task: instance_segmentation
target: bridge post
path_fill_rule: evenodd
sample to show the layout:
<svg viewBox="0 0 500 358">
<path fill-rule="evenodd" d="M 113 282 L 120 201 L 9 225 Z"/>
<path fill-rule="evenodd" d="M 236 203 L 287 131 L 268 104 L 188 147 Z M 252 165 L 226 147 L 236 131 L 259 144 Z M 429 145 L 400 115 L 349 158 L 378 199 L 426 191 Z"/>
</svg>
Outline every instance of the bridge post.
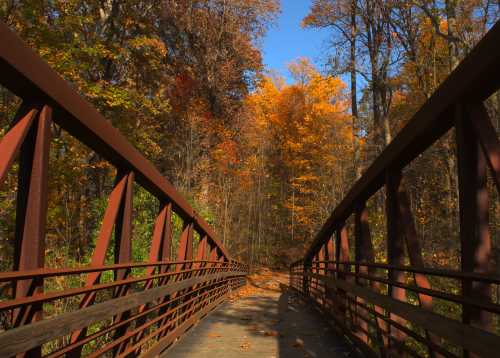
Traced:
<svg viewBox="0 0 500 358">
<path fill-rule="evenodd" d="M 181 236 L 178 251 L 177 260 L 179 261 L 192 260 L 193 254 L 193 223 L 185 221 L 183 226 L 183 230 Z"/>
<path fill-rule="evenodd" d="M 207 248 L 208 237 L 205 235 L 203 235 L 199 243 L 198 247 L 196 260 L 199 261 L 205 260 L 205 259 Z"/>
<path fill-rule="evenodd" d="M 355 241 L 354 245 L 355 257 L 356 266 L 355 264 L 355 283 L 361 286 L 365 286 L 365 279 L 360 278 L 358 274 L 368 274 L 367 267 L 359 264 L 361 262 L 368 262 L 371 257 L 371 239 L 366 237 L 365 223 L 366 217 L 365 218 L 366 212 L 364 203 L 355 210 L 354 237 Z M 357 332 L 358 337 L 365 343 L 368 343 L 368 324 L 365 319 L 368 315 L 367 311 L 361 308 L 360 310 L 365 317 L 363 317 L 358 313 L 356 318 L 361 329 Z M 356 297 L 356 303 L 364 304 L 364 300 L 362 298 Z M 368 244 L 368 240 L 370 240 L 370 244 Z"/>
<path fill-rule="evenodd" d="M 163 231 L 161 241 L 161 247 L 160 252 L 158 258 L 163 261 L 170 261 L 171 257 L 172 237 L 173 232 L 172 213 L 172 204 L 170 201 L 168 204 L 164 204 L 164 209 L 166 213 L 164 221 Z M 168 271 L 170 265 L 162 268 L 158 268 L 160 273 L 164 273 Z M 162 282 L 163 285 L 169 279 L 165 279 Z"/>
<path fill-rule="evenodd" d="M 326 270 L 326 265 L 324 262 L 325 258 L 324 245 L 322 245 L 319 250 L 318 252 L 317 259 L 317 271 L 316 273 L 320 275 L 325 275 Z M 320 296 L 320 305 L 324 306 L 324 305 L 326 301 L 326 286 L 323 281 L 318 279 L 317 281 L 316 279 L 316 288 L 319 292 L 318 293 Z"/>
<path fill-rule="evenodd" d="M 346 280 L 346 276 L 341 272 L 349 270 L 350 266 L 344 263 L 349 261 L 349 245 L 347 233 L 347 229 L 344 222 L 342 223 L 336 232 L 336 248 L 335 252 L 336 256 L 336 264 L 337 280 Z M 339 311 L 342 317 L 340 318 L 345 320 L 347 317 L 346 313 L 349 308 L 349 304 L 347 295 L 345 291 L 341 289 L 338 289 L 337 292 Z M 340 264 L 342 261 L 344 264 Z"/>
<path fill-rule="evenodd" d="M 21 147 L 18 181 L 14 263 L 14 269 L 19 271 L 42 268 L 44 267 L 46 219 L 47 205 L 49 149 L 51 136 L 52 109 L 44 105 L 27 132 Z M 43 304 L 36 304 L 14 310 L 13 319 L 13 326 L 16 327 L 34 322 L 42 319 L 43 309 Z M 14 295 L 16 299 L 43 293 L 43 279 L 19 280 L 14 287 Z M 22 121 L 33 116 L 32 108 L 24 104 L 18 113 L 16 120 Z M 41 356 L 41 347 L 36 347 L 25 353 L 24 356 L 35 357 Z"/>
<path fill-rule="evenodd" d="M 335 273 L 335 265 L 330 262 L 335 261 L 335 251 L 334 238 L 330 237 L 326 244 L 324 245 L 325 251 L 325 260 L 327 263 L 325 269 L 325 275 L 330 277 L 334 277 Z M 328 308 L 333 308 L 333 302 L 334 294 L 332 289 L 325 285 L 325 298 Z"/>
<path fill-rule="evenodd" d="M 125 196 L 122 200 L 115 225 L 114 259 L 114 262 L 118 264 L 125 263 L 129 263 L 131 259 L 132 214 L 133 208 L 133 191 L 134 173 L 119 170 L 118 179 L 125 178 L 126 182 Z M 130 271 L 126 269 L 115 271 L 115 280 L 122 280 L 126 278 L 129 272 Z M 127 286 L 121 288 L 114 293 L 117 297 L 125 294 L 128 288 Z"/>
<path fill-rule="evenodd" d="M 311 277 L 311 278 L 308 285 L 309 289 L 309 295 L 315 300 L 317 295 L 318 289 L 318 279 L 315 277 Z M 311 267 L 311 272 L 314 274 L 319 274 L 318 267 L 319 255 L 317 252 L 313 257 Z"/>
<path fill-rule="evenodd" d="M 416 268 L 424 269 L 425 267 L 422 255 L 422 248 L 417 233 L 408 195 L 404 188 L 404 185 L 400 185 L 398 189 L 398 195 L 400 222 L 401 233 L 404 234 L 410 265 Z M 419 288 L 430 289 L 432 288 L 425 274 L 420 273 L 414 273 L 413 276 L 415 283 Z M 423 308 L 432 312 L 433 300 L 432 296 L 419 293 L 418 296 L 419 305 Z M 435 345 L 439 346 L 440 340 L 438 337 L 426 330 L 425 331 L 426 338 Z M 429 355 L 432 357 L 443 357 L 442 355 L 436 352 L 428 346 Z"/>
<path fill-rule="evenodd" d="M 355 260 L 358 264 L 359 262 L 370 263 L 374 263 L 375 257 L 368 219 L 368 212 L 364 201 L 355 208 Z M 376 331 L 378 343 L 380 347 L 381 356 L 385 356 L 385 348 L 387 344 L 387 341 L 383 335 L 382 329 L 386 330 L 387 326 L 386 322 L 374 314 L 374 320 L 376 324 Z M 375 275 L 375 268 L 356 264 L 356 284 L 363 286 L 365 286 L 369 283 L 368 280 L 358 278 L 358 274 L 369 275 Z M 372 281 L 371 280 L 370 285 L 374 291 L 379 292 L 380 290 L 378 282 Z M 364 320 L 361 325 L 361 326 L 365 332 L 368 332 L 368 323 Z M 383 309 L 375 304 L 374 309 L 377 313 L 383 314 Z M 363 332 L 361 337 L 365 343 L 368 343 L 368 338 L 367 334 Z M 365 304 L 365 299 L 357 298 L 358 302 Z M 369 317 L 369 311 L 363 310 L 366 317 Z"/>
<path fill-rule="evenodd" d="M 217 249 L 216 245 L 210 245 L 211 249 L 210 248 L 209 260 L 212 261 L 217 261 L 218 259 Z"/>
<path fill-rule="evenodd" d="M 404 266 L 404 242 L 400 226 L 400 221 L 399 200 L 398 193 L 401 182 L 401 170 L 386 170 L 386 209 L 387 231 L 387 257 L 389 265 L 400 266 Z M 407 335 L 390 324 L 389 330 L 390 334 L 389 345 L 402 343 Z M 392 298 L 401 301 L 406 301 L 406 294 L 405 289 L 389 284 L 389 293 Z M 405 275 L 402 271 L 389 268 L 388 276 L 389 282 L 405 283 Z M 391 312 L 390 319 L 402 325 L 405 325 L 405 320 Z"/>
<path fill-rule="evenodd" d="M 123 199 L 120 205 L 120 207 L 115 225 L 114 260 L 116 264 L 130 263 L 132 254 L 132 247 L 131 243 L 132 231 L 133 199 L 133 193 L 134 173 L 118 169 L 118 181 L 123 177 L 126 181 L 126 187 Z M 130 274 L 130 269 L 123 269 L 114 271 L 115 281 L 125 280 Z M 113 298 L 116 298 L 127 295 L 129 289 L 129 285 L 123 285 L 116 288 L 113 294 Z M 129 318 L 131 311 L 126 311 L 114 317 L 113 323 L 118 323 Z M 114 337 L 117 339 L 124 335 L 128 328 L 129 324 L 125 324 L 115 330 Z M 121 344 L 113 350 L 115 354 L 122 351 L 126 346 Z"/>
<path fill-rule="evenodd" d="M 483 120 L 489 120 L 485 110 L 470 111 L 475 107 L 465 108 L 461 105 L 455 105 L 455 118 L 458 166 L 459 202 L 460 224 L 461 258 L 461 268 L 463 272 L 475 272 L 488 273 L 490 269 L 491 247 L 491 240 L 489 232 L 489 204 L 487 182 L 486 159 L 474 130 L 472 123 L 475 119 L 471 116 L 481 116 Z M 491 314 L 463 303 L 462 314 L 463 323 L 479 327 L 487 331 L 491 329 Z M 490 284 L 462 279 L 462 295 L 474 299 L 491 300 L 491 289 Z M 468 352 L 464 351 L 464 356 L 474 356 Z"/>
<path fill-rule="evenodd" d="M 308 276 L 311 271 L 312 265 L 312 258 L 308 258 L 306 257 L 303 262 L 303 275 L 302 288 L 302 292 L 304 296 L 308 297 L 310 293 L 310 277 Z"/>
</svg>

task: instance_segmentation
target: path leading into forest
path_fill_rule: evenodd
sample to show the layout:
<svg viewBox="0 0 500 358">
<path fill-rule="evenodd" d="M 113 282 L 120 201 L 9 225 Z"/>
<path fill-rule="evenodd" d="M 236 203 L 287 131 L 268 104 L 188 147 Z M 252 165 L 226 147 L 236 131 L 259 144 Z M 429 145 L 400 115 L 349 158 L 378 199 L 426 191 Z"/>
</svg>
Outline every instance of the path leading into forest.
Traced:
<svg viewBox="0 0 500 358">
<path fill-rule="evenodd" d="M 336 335 L 317 311 L 280 285 L 288 283 L 288 276 L 284 274 L 263 269 L 257 273 L 248 277 L 248 285 L 240 290 L 240 292 L 201 321 L 168 350 L 163 353 L 161 357 L 176 358 L 200 358 L 211 357 L 224 358 L 245 357 L 279 358 L 354 357 L 352 350 L 342 337 Z"/>
</svg>

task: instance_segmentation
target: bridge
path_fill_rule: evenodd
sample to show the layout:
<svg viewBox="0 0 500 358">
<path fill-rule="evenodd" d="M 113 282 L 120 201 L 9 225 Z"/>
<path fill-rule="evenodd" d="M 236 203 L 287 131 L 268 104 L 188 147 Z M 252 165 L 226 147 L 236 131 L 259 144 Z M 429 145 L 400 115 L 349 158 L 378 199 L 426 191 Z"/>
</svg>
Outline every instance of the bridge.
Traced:
<svg viewBox="0 0 500 358">
<path fill-rule="evenodd" d="M 23 100 L 0 144 L 0 185 L 17 159 L 18 167 L 17 201 L 12 271 L 0 273 L 0 285 L 11 288 L 1 292 L 0 311 L 5 322 L 0 333 L 0 357 L 155 356 L 206 356 L 215 352 L 222 357 L 240 355 L 256 357 L 393 356 L 496 357 L 500 351 L 500 276 L 490 264 L 492 241 L 489 223 L 488 181 L 500 192 L 500 143 L 484 102 L 500 88 L 500 26 L 498 22 L 451 74 L 370 166 L 332 213 L 303 257 L 292 265 L 287 279 L 257 294 L 237 300 L 233 298 L 251 277 L 247 265 L 232 258 L 207 223 L 159 172 L 93 107 L 12 32 L 0 23 L 0 84 Z M 47 220 L 49 159 L 52 122 L 108 161 L 118 173 L 110 196 L 89 266 L 56 269 L 45 268 L 45 229 Z M 461 245 L 460 270 L 446 270 L 426 267 L 403 179 L 406 167 L 452 128 L 455 129 L 460 209 L 458 230 Z M 160 209 L 154 223 L 148 262 L 132 262 L 132 211 L 134 182 L 158 199 Z M 378 248 L 373 246 L 366 202 L 379 192 L 385 197 L 387 263 L 376 262 Z M 249 332 L 237 327 L 257 317 L 264 326 L 263 334 L 253 334 L 246 343 L 235 339 Z M 49 290 L 44 283 L 51 279 L 74 277 L 73 284 L 61 290 Z M 459 320 L 435 309 L 436 301 L 449 303 L 459 308 Z M 182 231 L 173 251 L 173 214 L 182 219 Z M 297 329 L 330 332 L 299 340 Z M 228 339 L 206 340 L 215 324 Z M 51 314 L 46 307 L 62 301 L 66 308 L 63 313 Z M 458 290 L 445 290 L 433 284 L 439 280 L 452 281 Z M 290 336 L 295 339 L 288 342 L 295 351 L 282 345 Z M 106 262 L 111 251 L 114 263 Z"/>
</svg>

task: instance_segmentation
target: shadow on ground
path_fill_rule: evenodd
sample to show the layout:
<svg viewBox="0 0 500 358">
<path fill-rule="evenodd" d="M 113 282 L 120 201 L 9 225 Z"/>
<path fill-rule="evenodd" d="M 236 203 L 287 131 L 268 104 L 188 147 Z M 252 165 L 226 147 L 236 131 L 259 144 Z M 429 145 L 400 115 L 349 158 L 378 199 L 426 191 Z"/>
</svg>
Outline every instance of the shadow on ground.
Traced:
<svg viewBox="0 0 500 358">
<path fill-rule="evenodd" d="M 320 314 L 311 306 L 289 292 L 285 292 L 280 296 L 278 301 L 280 322 L 278 326 L 279 335 L 279 353 L 278 357 L 282 358 L 287 357 L 357 357 L 352 348 L 343 337 L 337 335 Z"/>
<path fill-rule="evenodd" d="M 219 358 L 248 357 L 279 358 L 346 357 L 355 356 L 351 348 L 342 337 L 335 334 L 316 310 L 288 291 L 279 293 L 274 289 L 260 291 L 257 295 L 242 298 L 233 303 L 227 302 L 211 313 L 185 335 L 172 347 L 163 353 L 161 357 L 205 357 L 209 356 Z"/>
</svg>

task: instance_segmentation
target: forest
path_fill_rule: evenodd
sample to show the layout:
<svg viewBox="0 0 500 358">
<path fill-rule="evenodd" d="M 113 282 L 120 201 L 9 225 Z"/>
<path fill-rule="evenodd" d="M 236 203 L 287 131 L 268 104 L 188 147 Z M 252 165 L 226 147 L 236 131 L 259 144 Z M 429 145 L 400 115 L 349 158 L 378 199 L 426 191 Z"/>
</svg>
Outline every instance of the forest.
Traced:
<svg viewBox="0 0 500 358">
<path fill-rule="evenodd" d="M 301 257 L 327 217 L 376 157 L 500 17 L 500 3 L 488 0 L 314 0 L 301 25 L 306 29 L 327 29 L 329 36 L 321 66 L 302 56 L 289 63 L 291 82 L 264 67 L 261 44 L 269 28 L 274 26 L 280 13 L 280 0 L 0 0 L 0 18 L 124 134 L 165 176 L 213 228 L 234 257 L 249 263 L 284 267 Z M 116 173 L 105 160 L 53 124 L 50 164 L 49 199 L 46 245 L 46 267 L 70 267 L 88 263 Z M 459 262 L 457 170 L 454 135 L 452 131 L 405 169 L 405 182 L 426 262 L 431 266 L 458 268 Z M 3 272 L 12 267 L 16 190 L 16 166 L 0 189 L 0 267 Z M 134 261 L 145 260 L 158 204 L 149 193 L 136 184 L 134 199 L 133 242 Z M 383 195 L 376 195 L 367 203 L 378 262 L 384 262 L 385 228 Z M 494 266 L 500 261 L 500 199 L 491 186 L 490 213 Z M 0 86 L 0 137 L 7 131 L 20 100 Z M 500 127 L 500 92 L 488 99 L 486 106 L 498 131 Z"/>
</svg>

